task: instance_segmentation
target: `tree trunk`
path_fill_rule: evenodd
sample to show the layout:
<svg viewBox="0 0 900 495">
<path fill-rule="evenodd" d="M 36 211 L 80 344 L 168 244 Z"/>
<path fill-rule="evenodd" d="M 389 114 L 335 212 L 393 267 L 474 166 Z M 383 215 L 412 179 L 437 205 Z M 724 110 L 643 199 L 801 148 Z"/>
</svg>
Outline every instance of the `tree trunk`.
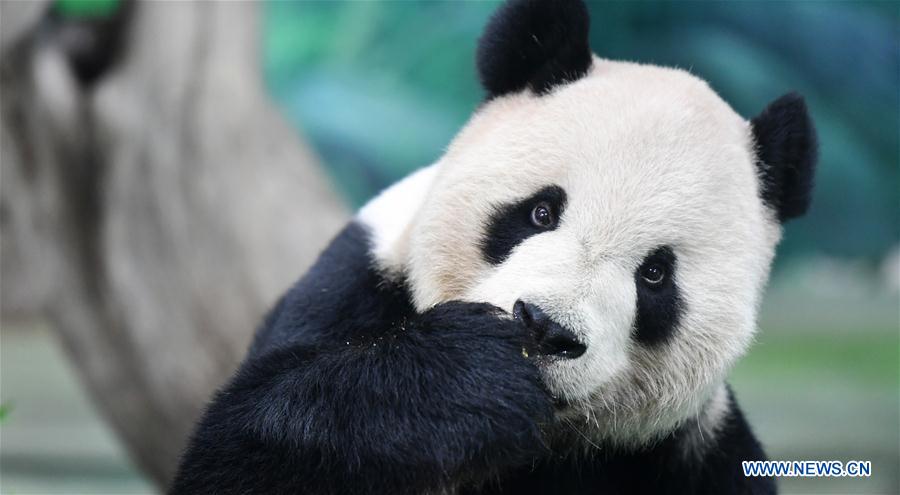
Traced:
<svg viewBox="0 0 900 495">
<path fill-rule="evenodd" d="M 184 442 L 210 393 L 228 377 L 243 354 L 262 315 L 280 293 L 310 265 L 319 250 L 346 220 L 347 214 L 310 153 L 266 99 L 261 74 L 258 5 L 253 3 L 159 2 L 124 4 L 119 15 L 102 22 L 74 22 L 41 10 L 38 15 L 10 15 L 26 5 L 3 2 L 4 35 L 1 40 L 2 174 L 0 201 L 3 316 L 43 314 L 49 316 L 96 404 L 123 440 L 139 467 L 162 485 L 171 478 Z"/>
</svg>

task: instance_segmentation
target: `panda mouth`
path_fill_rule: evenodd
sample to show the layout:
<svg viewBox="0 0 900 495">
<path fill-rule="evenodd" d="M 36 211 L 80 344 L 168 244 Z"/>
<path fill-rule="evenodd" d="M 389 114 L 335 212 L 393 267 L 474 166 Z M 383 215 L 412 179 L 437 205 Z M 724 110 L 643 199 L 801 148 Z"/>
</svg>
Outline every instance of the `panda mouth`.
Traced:
<svg viewBox="0 0 900 495">
<path fill-rule="evenodd" d="M 568 411 L 571 407 L 571 403 L 565 398 L 552 391 L 544 376 L 541 381 L 541 386 L 549 399 L 556 413 L 562 413 Z"/>
<path fill-rule="evenodd" d="M 572 406 L 570 404 L 565 398 L 553 396 L 552 398 L 552 402 L 555 412 L 563 412 L 567 410 Z"/>
</svg>

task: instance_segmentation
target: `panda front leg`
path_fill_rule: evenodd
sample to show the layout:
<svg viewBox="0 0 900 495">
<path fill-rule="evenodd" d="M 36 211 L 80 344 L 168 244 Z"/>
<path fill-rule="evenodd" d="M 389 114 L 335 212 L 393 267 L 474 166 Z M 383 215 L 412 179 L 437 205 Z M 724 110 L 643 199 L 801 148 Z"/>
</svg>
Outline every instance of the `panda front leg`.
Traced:
<svg viewBox="0 0 900 495">
<path fill-rule="evenodd" d="M 249 355 L 231 382 L 215 396 L 189 443 L 171 493 L 303 493 L 316 494 L 441 492 L 459 483 L 480 480 L 505 467 L 527 461 L 543 448 L 538 425 L 552 416 L 552 406 L 542 386 L 537 368 L 521 355 L 527 339 L 522 326 L 491 305 L 456 302 L 444 303 L 420 314 L 393 310 L 378 313 L 400 295 L 370 270 L 351 278 L 341 276 L 341 270 L 367 269 L 365 258 L 345 252 L 348 241 L 355 245 L 361 236 L 351 227 L 335 241 L 306 278 L 288 292 L 262 329 Z M 368 303 L 360 300 L 359 290 L 371 291 Z M 324 279 L 319 275 L 326 267 L 335 275 Z"/>
</svg>

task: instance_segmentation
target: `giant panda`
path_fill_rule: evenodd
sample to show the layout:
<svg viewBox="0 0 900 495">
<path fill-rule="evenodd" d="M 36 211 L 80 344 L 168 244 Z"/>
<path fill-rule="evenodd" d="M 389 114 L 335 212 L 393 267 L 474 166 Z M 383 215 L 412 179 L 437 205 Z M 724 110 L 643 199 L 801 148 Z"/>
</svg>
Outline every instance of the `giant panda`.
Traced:
<svg viewBox="0 0 900 495">
<path fill-rule="evenodd" d="M 774 493 L 773 479 L 742 476 L 741 461 L 766 459 L 724 379 L 753 338 L 758 306 L 784 222 L 807 211 L 816 159 L 815 133 L 802 97 L 792 93 L 777 99 L 749 122 L 737 114 L 703 81 L 683 70 L 601 59 L 589 50 L 587 8 L 577 0 L 514 0 L 499 7 L 477 46 L 477 66 L 487 97 L 436 163 L 409 176 L 368 203 L 267 315 L 242 366 L 208 406 L 182 458 L 171 493 L 445 494 L 506 493 Z"/>
</svg>

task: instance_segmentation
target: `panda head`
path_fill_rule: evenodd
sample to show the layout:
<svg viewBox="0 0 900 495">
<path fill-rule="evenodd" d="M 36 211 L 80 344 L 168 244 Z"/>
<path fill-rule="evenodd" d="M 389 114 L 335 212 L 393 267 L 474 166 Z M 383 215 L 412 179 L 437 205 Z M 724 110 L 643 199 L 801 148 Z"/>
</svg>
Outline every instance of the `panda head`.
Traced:
<svg viewBox="0 0 900 495">
<path fill-rule="evenodd" d="M 489 302 L 520 318 L 543 321 L 563 337 L 550 350 L 533 356 L 540 365 L 548 388 L 564 407 L 561 417 L 588 419 L 593 436 L 621 443 L 651 441 L 701 412 L 720 393 L 725 374 L 749 344 L 755 331 L 757 310 L 783 222 L 806 212 L 815 160 L 815 135 L 802 99 L 794 94 L 781 97 L 749 122 L 737 114 L 705 82 L 683 70 L 600 59 L 589 51 L 587 8 L 579 1 L 519 0 L 504 4 L 490 21 L 478 47 L 477 62 L 487 99 L 428 173 L 428 186 L 397 253 L 419 310 L 450 300 Z"/>
</svg>

